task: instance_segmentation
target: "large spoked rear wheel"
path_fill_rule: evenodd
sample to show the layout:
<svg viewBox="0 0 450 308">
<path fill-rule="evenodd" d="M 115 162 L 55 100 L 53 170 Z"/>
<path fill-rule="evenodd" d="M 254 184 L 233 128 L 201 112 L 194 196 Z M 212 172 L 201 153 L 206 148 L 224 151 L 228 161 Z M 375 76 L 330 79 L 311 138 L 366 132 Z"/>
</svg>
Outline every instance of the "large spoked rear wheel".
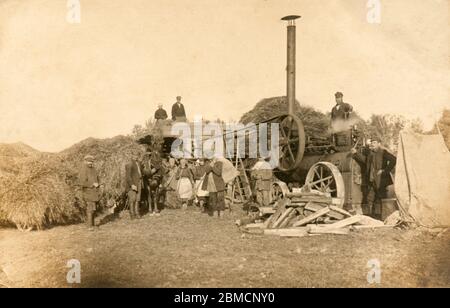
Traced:
<svg viewBox="0 0 450 308">
<path fill-rule="evenodd" d="M 279 141 L 279 164 L 278 169 L 285 172 L 287 171 L 291 171 L 299 167 L 300 164 L 303 157 L 305 146 L 305 135 L 303 123 L 296 115 L 284 115 L 279 117 L 280 140 Z"/>
</svg>

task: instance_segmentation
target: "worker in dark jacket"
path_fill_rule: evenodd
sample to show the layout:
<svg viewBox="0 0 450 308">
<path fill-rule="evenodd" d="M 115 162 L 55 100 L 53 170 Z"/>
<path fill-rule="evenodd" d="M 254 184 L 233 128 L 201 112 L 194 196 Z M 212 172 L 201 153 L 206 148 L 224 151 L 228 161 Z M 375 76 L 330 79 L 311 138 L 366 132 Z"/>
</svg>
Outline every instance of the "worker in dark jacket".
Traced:
<svg viewBox="0 0 450 308">
<path fill-rule="evenodd" d="M 381 200 L 387 197 L 387 187 L 393 184 L 391 173 L 396 164 L 396 157 L 383 147 L 381 145 L 380 138 L 372 138 L 370 146 L 370 152 L 364 159 L 365 165 L 364 174 L 365 180 L 368 184 L 368 201 L 370 209 L 370 213 L 374 218 L 381 219 Z"/>
<path fill-rule="evenodd" d="M 223 164 L 215 157 L 208 166 L 206 164 L 205 173 L 205 179 L 202 185 L 202 189 L 209 192 L 208 213 L 211 217 L 217 213 L 217 217 L 221 218 L 221 211 L 224 211 L 225 207 L 225 185 L 224 181 L 222 177 L 223 168 Z"/>
<path fill-rule="evenodd" d="M 158 121 L 159 120 L 166 120 L 168 117 L 166 110 L 163 109 L 163 105 L 159 103 L 158 108 L 155 112 L 154 118 Z"/>
<path fill-rule="evenodd" d="M 361 148 L 360 153 L 354 148 L 351 150 L 353 159 L 357 162 L 360 168 L 361 180 L 361 190 L 362 196 L 361 205 L 364 215 L 370 215 L 370 209 L 368 204 L 369 186 L 369 175 L 368 166 L 370 166 L 369 162 L 369 156 L 371 155 L 371 151 L 369 147 L 370 143 Z"/>
<path fill-rule="evenodd" d="M 331 121 L 340 120 L 346 120 L 349 118 L 350 114 L 353 110 L 353 107 L 349 104 L 343 102 L 343 93 L 339 92 L 338 91 L 335 95 L 336 105 L 332 108 L 331 115 Z"/>
<path fill-rule="evenodd" d="M 351 146 L 351 121 L 348 121 L 350 117 L 353 110 L 353 107 L 349 104 L 343 102 L 343 95 L 340 91 L 335 94 L 336 105 L 332 108 L 331 115 L 331 119 L 330 126 L 332 133 L 332 141 L 335 146 L 340 147 L 346 147 Z"/>
<path fill-rule="evenodd" d="M 140 166 L 138 162 L 138 155 L 134 153 L 132 159 L 127 163 L 125 167 L 126 179 L 126 183 L 125 185 L 128 198 L 128 203 L 130 210 L 130 215 L 131 219 L 140 218 L 139 205 L 141 197 L 142 185 L 142 174 Z"/>
<path fill-rule="evenodd" d="M 177 96 L 177 99 L 176 97 L 177 102 L 173 104 L 172 109 L 172 120 L 177 121 L 186 121 L 186 115 L 184 107 L 182 103 L 181 102 L 181 96 Z"/>
<path fill-rule="evenodd" d="M 90 231 L 95 225 L 94 221 L 95 217 L 95 212 L 97 208 L 98 203 L 100 199 L 99 184 L 99 177 L 97 172 L 93 165 L 94 161 L 94 157 L 91 155 L 87 155 L 84 159 L 84 164 L 83 164 L 79 173 L 79 184 L 82 189 L 82 195 L 83 201 L 86 207 L 86 214 L 87 216 L 86 221 Z"/>
</svg>

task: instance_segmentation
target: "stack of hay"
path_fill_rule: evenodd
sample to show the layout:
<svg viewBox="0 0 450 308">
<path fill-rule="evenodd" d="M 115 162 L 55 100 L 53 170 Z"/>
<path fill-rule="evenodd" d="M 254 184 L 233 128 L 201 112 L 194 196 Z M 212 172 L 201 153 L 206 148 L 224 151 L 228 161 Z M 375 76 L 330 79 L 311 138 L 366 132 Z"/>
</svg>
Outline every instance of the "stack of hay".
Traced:
<svg viewBox="0 0 450 308">
<path fill-rule="evenodd" d="M 31 149 L 23 152 L 24 145 L 20 144 L 0 145 L 0 225 L 15 225 L 20 229 L 41 229 L 47 225 L 67 223 L 79 219 L 81 210 L 73 203 L 74 197 L 73 191 L 65 181 L 66 175 L 60 159 L 54 154 L 45 154 Z"/>
<path fill-rule="evenodd" d="M 80 200 L 80 190 L 77 186 L 78 173 L 85 155 L 90 154 L 96 156 L 95 166 L 99 172 L 101 183 L 105 184 L 102 190 L 102 204 L 106 204 L 110 199 L 119 199 L 123 192 L 124 165 L 129 160 L 132 153 L 142 154 L 144 149 L 129 137 L 119 136 L 114 138 L 103 140 L 89 138 L 57 154 L 44 154 L 23 145 L 0 145 L 0 225 L 14 225 L 21 229 L 42 229 L 54 225 L 71 223 L 81 221 L 84 216 L 84 205 Z"/>
</svg>

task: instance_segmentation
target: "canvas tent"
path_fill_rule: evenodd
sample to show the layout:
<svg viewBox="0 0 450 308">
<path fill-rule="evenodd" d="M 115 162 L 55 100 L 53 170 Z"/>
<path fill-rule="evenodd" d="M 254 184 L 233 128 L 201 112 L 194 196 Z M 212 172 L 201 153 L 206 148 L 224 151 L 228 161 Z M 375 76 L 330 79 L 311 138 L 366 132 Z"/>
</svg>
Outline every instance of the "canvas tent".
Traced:
<svg viewBox="0 0 450 308">
<path fill-rule="evenodd" d="M 397 162 L 395 176 L 395 190 L 398 201 L 403 214 L 417 223 L 422 226 L 433 227 L 450 226 L 450 153 L 441 135 L 421 135 L 403 131 L 400 135 L 397 157 Z"/>
</svg>

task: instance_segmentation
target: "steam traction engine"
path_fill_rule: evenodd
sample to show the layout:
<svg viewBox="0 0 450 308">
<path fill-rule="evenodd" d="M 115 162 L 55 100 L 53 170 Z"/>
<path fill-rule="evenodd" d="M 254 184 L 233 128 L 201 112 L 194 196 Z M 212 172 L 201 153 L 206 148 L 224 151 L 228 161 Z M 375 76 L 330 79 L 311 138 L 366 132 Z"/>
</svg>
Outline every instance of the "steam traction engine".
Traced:
<svg viewBox="0 0 450 308">
<path fill-rule="evenodd" d="M 360 167 L 352 158 L 351 149 L 362 143 L 356 130 L 352 128 L 336 134 L 331 135 L 325 139 L 312 136 L 306 136 L 303 124 L 300 118 L 294 114 L 296 59 L 295 48 L 296 31 L 295 20 L 301 16 L 291 15 L 281 19 L 288 22 L 287 31 L 287 91 L 288 113 L 260 122 L 256 126 L 262 123 L 279 123 L 279 162 L 278 167 L 274 172 L 276 179 L 272 186 L 271 196 L 273 202 L 281 198 L 286 198 L 297 189 L 303 192 L 307 191 L 324 195 L 333 198 L 333 203 L 338 206 L 350 210 L 359 209 L 362 200 Z M 162 152 L 170 153 L 173 142 L 179 139 L 179 135 L 172 134 L 172 121 L 167 121 L 159 125 L 160 133 L 156 134 L 162 137 Z M 154 143 L 155 135 L 147 134 L 138 139 L 139 143 L 150 145 Z M 243 177 L 247 178 L 245 169 L 251 166 L 252 160 L 244 158 L 241 173 Z M 201 143 L 214 137 L 203 135 Z M 194 132 L 194 123 L 187 123 L 191 128 Z M 237 162 L 236 155 L 232 155 L 233 162 Z M 247 134 L 246 138 L 255 138 L 251 134 Z M 249 185 L 247 180 L 247 190 Z"/>
<path fill-rule="evenodd" d="M 293 184 L 301 187 L 300 191 L 307 191 L 320 193 L 333 198 L 336 205 L 351 210 L 360 208 L 362 198 L 361 187 L 361 174 L 359 165 L 352 158 L 351 149 L 362 143 L 358 131 L 350 126 L 347 130 L 331 135 L 327 138 L 316 138 L 312 136 L 306 136 L 303 124 L 300 118 L 294 114 L 295 92 L 295 59 L 296 31 L 295 20 L 301 16 L 292 15 L 281 18 L 288 23 L 287 30 L 287 89 L 288 113 L 268 120 L 263 123 L 279 123 L 280 133 L 279 155 L 280 159 L 278 168 L 274 172 L 277 179 L 272 186 L 272 201 L 289 196 Z"/>
</svg>

